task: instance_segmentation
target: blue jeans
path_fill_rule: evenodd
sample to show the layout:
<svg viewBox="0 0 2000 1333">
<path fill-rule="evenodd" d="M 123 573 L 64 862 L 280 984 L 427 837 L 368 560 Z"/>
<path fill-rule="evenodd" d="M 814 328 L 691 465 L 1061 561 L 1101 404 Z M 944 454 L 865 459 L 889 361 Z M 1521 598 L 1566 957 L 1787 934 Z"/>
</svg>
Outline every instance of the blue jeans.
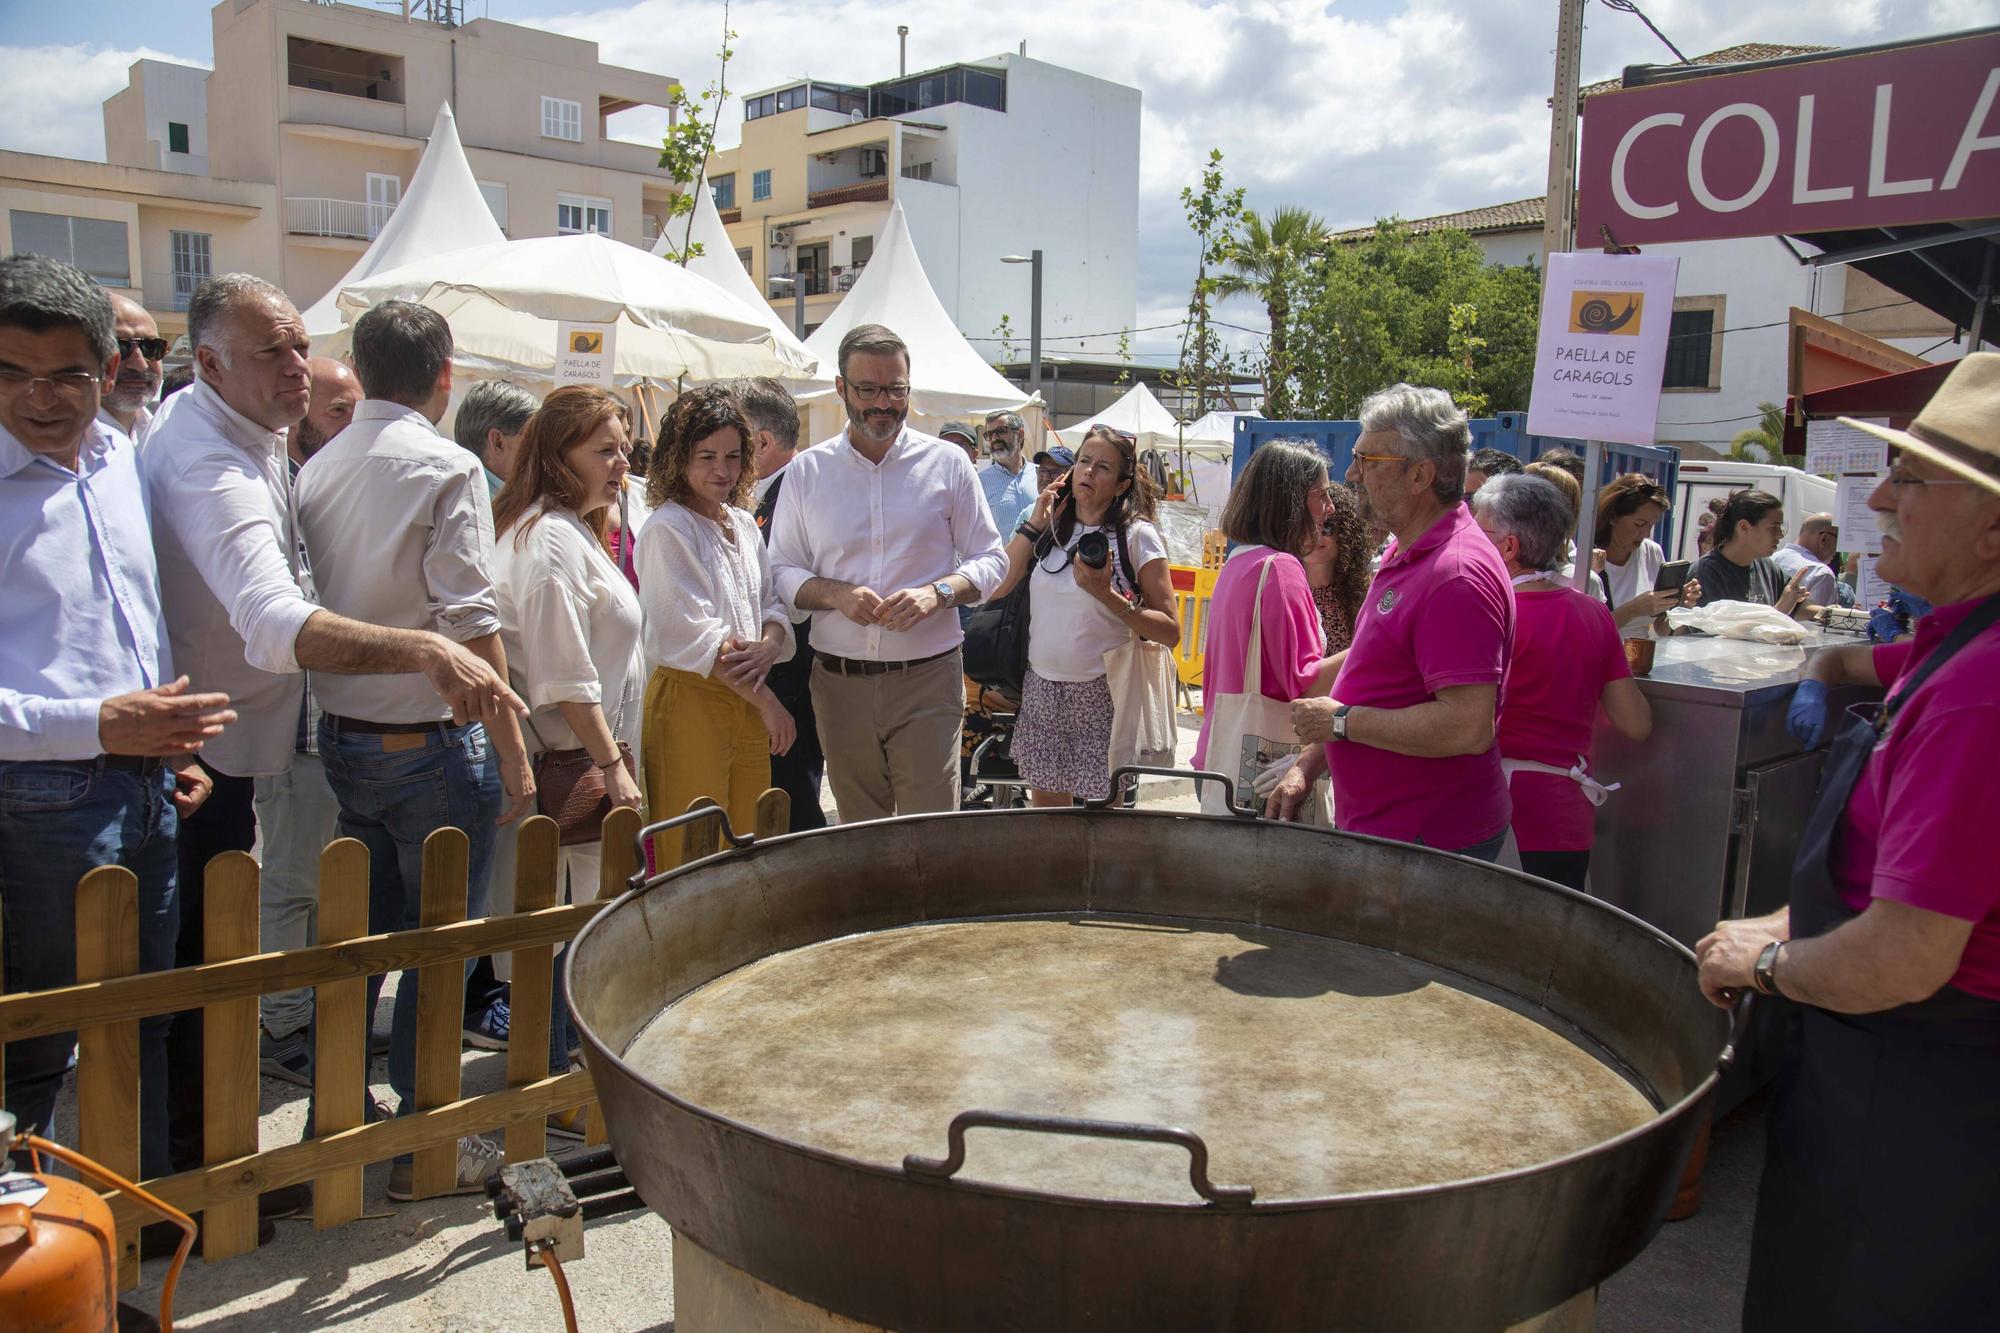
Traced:
<svg viewBox="0 0 2000 1333">
<path fill-rule="evenodd" d="M 76 886 L 89 870 L 112 864 L 125 866 L 138 878 L 139 954 L 142 971 L 172 969 L 179 924 L 176 872 L 177 817 L 171 799 L 173 776 L 165 768 L 144 776 L 97 761 L 0 763 L 0 930 L 4 930 L 4 979 L 8 993 L 71 985 L 76 981 Z M 54 1109 L 76 1037 L 69 1031 L 7 1044 L 5 1103 L 22 1125 L 51 1133 Z M 140 1022 L 141 1171 L 146 1177 L 168 1173 L 166 1037 L 173 1015 L 161 1013 Z"/>
<path fill-rule="evenodd" d="M 468 917 L 485 914 L 497 819 L 504 805 L 497 760 L 482 725 L 441 723 L 424 733 L 386 736 L 341 730 L 330 716 L 320 722 L 319 749 L 327 781 L 340 805 L 339 832 L 362 842 L 368 848 L 370 865 L 370 931 L 375 933 L 413 929 L 420 924 L 422 847 L 429 834 L 442 826 L 459 827 L 469 838 Z M 406 972 L 398 987 L 392 1019 L 388 1077 L 403 1114 L 414 1110 L 416 977 Z M 369 978 L 367 1010 L 372 1015 L 384 979 Z"/>
</svg>

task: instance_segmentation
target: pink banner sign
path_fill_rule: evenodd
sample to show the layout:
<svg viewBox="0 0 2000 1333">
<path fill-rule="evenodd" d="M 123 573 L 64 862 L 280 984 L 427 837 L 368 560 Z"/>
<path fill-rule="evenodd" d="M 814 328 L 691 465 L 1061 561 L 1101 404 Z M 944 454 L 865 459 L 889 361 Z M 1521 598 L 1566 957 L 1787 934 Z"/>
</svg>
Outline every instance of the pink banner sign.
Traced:
<svg viewBox="0 0 2000 1333">
<path fill-rule="evenodd" d="M 1606 243 L 1600 226 L 1622 245 L 2000 218 L 2000 32 L 1900 49 L 1601 94 L 1586 101 L 1579 178 L 1577 247 L 1593 249 Z"/>
</svg>

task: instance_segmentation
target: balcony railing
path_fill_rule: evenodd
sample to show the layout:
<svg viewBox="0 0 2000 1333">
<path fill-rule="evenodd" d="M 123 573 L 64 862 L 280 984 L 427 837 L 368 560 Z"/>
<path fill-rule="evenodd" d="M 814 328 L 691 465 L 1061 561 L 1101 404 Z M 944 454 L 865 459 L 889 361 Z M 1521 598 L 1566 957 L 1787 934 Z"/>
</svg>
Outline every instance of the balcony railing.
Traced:
<svg viewBox="0 0 2000 1333">
<path fill-rule="evenodd" d="M 147 270 L 144 274 L 143 303 L 148 309 L 181 312 L 187 309 L 195 289 L 209 274 L 178 271 Z"/>
<path fill-rule="evenodd" d="M 370 240 L 378 236 L 397 205 L 362 201 L 305 197 L 286 197 L 285 202 L 286 233 L 297 235 Z"/>
<path fill-rule="evenodd" d="M 850 203 L 885 202 L 889 199 L 889 184 L 885 179 L 837 187 L 810 193 L 808 197 L 808 207 L 818 208 Z"/>
</svg>

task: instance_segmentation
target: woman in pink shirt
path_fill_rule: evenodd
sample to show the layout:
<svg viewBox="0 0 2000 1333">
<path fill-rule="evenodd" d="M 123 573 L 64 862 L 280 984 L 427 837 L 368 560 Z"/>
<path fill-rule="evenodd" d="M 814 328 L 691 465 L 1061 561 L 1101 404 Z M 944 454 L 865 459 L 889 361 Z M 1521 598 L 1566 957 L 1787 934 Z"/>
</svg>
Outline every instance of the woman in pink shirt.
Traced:
<svg viewBox="0 0 2000 1333">
<path fill-rule="evenodd" d="M 1589 751 L 1599 705 L 1622 735 L 1641 742 L 1651 733 L 1650 707 L 1631 676 L 1616 625 L 1605 602 L 1560 583 L 1555 575 L 1572 522 L 1570 504 L 1554 485 L 1539 477 L 1518 475 L 1492 478 L 1472 499 L 1474 519 L 1504 560 L 1516 592 L 1513 647 L 1498 726 L 1498 742 L 1512 801 L 1512 826 L 1524 871 L 1583 891 L 1593 841 L 1595 809 L 1610 791 L 1589 774 Z"/>
<path fill-rule="evenodd" d="M 1280 703 L 1329 691 L 1340 661 L 1326 656 L 1321 619 L 1302 559 L 1319 543 L 1322 523 L 1332 511 L 1326 458 L 1308 443 L 1279 440 L 1257 449 L 1232 487 L 1220 528 L 1234 546 L 1219 576 L 1208 612 L 1202 687 L 1206 702 L 1243 691 L 1253 613 L 1259 612 L 1257 589 L 1261 586 L 1259 691 Z M 1214 709 L 1206 705 L 1193 759 L 1196 768 L 1237 774 L 1239 757 L 1207 754 Z"/>
</svg>

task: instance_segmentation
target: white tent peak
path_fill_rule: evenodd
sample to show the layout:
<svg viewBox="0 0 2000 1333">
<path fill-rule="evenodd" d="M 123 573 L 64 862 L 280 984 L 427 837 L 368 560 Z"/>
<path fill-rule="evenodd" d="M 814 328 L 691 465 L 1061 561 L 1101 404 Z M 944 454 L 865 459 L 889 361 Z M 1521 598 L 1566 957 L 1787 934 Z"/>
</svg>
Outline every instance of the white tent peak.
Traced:
<svg viewBox="0 0 2000 1333">
<path fill-rule="evenodd" d="M 308 336 L 319 336 L 341 329 L 345 323 L 335 303 L 342 289 L 377 274 L 433 256 L 506 240 L 480 191 L 463 149 L 449 102 L 440 105 L 425 152 L 403 196 L 377 236 L 344 277 L 337 282 L 303 316 Z"/>
<path fill-rule="evenodd" d="M 1134 435 L 1141 450 L 1174 447 L 1181 425 L 1143 383 L 1136 383 L 1125 394 L 1107 408 L 1084 420 L 1062 428 L 1056 434 L 1071 448 L 1077 447 L 1091 427 L 1101 425 Z"/>
<path fill-rule="evenodd" d="M 676 239 L 701 245 L 701 252 L 687 261 L 684 268 L 704 278 L 740 300 L 750 312 L 771 328 L 778 346 L 802 365 L 813 364 L 814 356 L 797 337 L 793 329 L 770 306 L 736 256 L 735 249 L 713 201 L 705 175 L 697 182 L 691 232 L 687 220 L 669 218 L 650 253 L 664 258 Z M 818 378 L 818 370 L 805 378 Z"/>
<path fill-rule="evenodd" d="M 966 340 L 935 295 L 911 238 L 901 202 L 894 204 L 870 259 L 851 289 L 805 344 L 829 370 L 836 365 L 839 343 L 849 330 L 861 324 L 882 324 L 897 334 L 911 348 L 912 413 L 939 419 L 976 412 L 1021 408 L 1031 400 L 992 368 Z"/>
</svg>

